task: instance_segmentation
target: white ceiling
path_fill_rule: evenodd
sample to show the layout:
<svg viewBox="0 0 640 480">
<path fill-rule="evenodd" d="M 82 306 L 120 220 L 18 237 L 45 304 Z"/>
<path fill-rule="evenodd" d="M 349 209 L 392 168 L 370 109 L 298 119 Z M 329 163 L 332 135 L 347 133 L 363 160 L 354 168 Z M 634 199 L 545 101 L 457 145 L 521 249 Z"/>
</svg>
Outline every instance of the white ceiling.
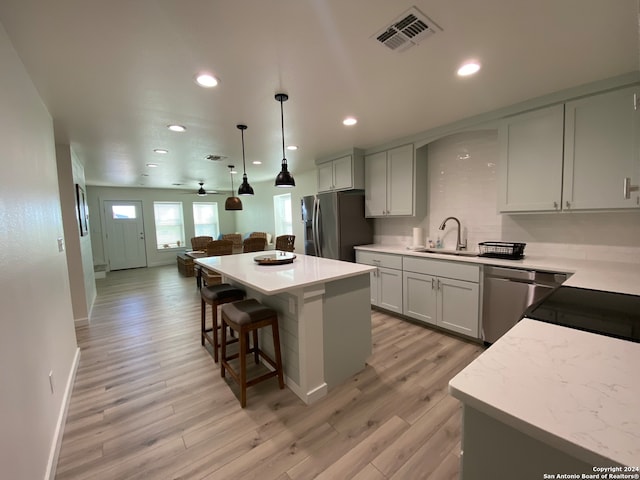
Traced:
<svg viewBox="0 0 640 480">
<path fill-rule="evenodd" d="M 299 151 L 286 152 L 292 174 L 310 169 L 314 160 L 353 147 L 367 148 L 554 91 L 639 70 L 638 0 L 123 0 L 101 1 L 75 0 L 1 0 L 0 20 L 53 117 L 57 143 L 69 143 L 85 165 L 86 184 L 172 188 L 173 182 L 195 187 L 201 179 L 207 188 L 229 188 L 227 164 L 232 163 L 241 171 L 241 138 L 235 124 L 246 123 L 245 140 L 249 182 L 273 180 L 282 159 L 279 103 L 273 97 L 279 91 L 291 96 L 284 106 L 286 144 L 300 145 Z M 443 30 L 403 53 L 392 52 L 371 37 L 414 4 Z M 470 57 L 482 62 L 482 70 L 474 77 L 458 78 L 455 69 Z M 196 72 L 211 71 L 222 81 L 215 89 L 203 89 L 193 82 Z M 340 121 L 347 115 L 356 115 L 360 123 L 347 129 Z M 180 134 L 165 129 L 170 122 L 185 125 L 188 130 Z M 210 153 L 229 157 L 217 163 L 205 158 Z M 154 154 L 153 148 L 168 148 L 169 155 Z M 150 161 L 161 165 L 156 169 L 145 167 Z"/>
</svg>

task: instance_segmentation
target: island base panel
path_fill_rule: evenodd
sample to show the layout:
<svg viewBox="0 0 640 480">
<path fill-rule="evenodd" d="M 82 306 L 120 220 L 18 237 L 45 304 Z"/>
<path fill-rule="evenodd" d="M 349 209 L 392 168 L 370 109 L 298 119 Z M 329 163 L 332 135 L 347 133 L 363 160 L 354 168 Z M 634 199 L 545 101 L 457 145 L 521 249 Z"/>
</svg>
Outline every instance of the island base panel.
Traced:
<svg viewBox="0 0 640 480">
<path fill-rule="evenodd" d="M 323 337 L 324 335 L 324 355 L 325 377 L 329 390 L 343 383 L 348 379 L 365 368 L 367 360 L 372 352 L 371 312 L 370 301 L 370 275 L 366 274 L 332 282 L 325 285 Z"/>
<path fill-rule="evenodd" d="M 521 480 L 539 480 L 545 478 L 544 475 L 571 474 L 594 474 L 593 467 L 608 466 L 604 464 L 592 465 L 584 462 L 540 441 L 465 404 L 463 411 L 463 422 L 461 468 L 460 480 L 504 480 L 517 478 Z"/>
</svg>

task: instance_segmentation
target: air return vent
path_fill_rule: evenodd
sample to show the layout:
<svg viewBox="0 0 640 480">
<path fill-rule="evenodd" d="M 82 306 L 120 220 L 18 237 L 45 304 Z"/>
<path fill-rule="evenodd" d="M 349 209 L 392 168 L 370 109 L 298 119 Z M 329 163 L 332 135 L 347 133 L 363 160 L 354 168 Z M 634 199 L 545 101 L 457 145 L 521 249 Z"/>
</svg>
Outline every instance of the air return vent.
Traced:
<svg viewBox="0 0 640 480">
<path fill-rule="evenodd" d="M 391 50 L 399 52 L 404 51 L 413 46 L 418 44 L 427 37 L 441 30 L 435 23 L 423 14 L 414 6 L 395 19 L 395 20 L 371 37 Z"/>
</svg>

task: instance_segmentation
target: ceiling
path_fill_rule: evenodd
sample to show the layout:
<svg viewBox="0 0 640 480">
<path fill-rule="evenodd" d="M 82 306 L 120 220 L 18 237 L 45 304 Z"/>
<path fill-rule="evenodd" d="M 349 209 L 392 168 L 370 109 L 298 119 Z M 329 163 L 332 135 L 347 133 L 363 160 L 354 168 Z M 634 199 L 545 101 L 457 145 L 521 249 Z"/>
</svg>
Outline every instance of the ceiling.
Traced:
<svg viewBox="0 0 640 480">
<path fill-rule="evenodd" d="M 57 143 L 69 143 L 84 165 L 87 185 L 138 186 L 184 189 L 204 180 L 207 189 L 229 189 L 228 163 L 242 172 L 241 135 L 235 124 L 246 123 L 245 146 L 249 182 L 272 181 L 279 170 L 282 157 L 280 106 L 273 95 L 282 91 L 290 96 L 284 107 L 285 141 L 300 148 L 286 153 L 292 174 L 313 168 L 314 160 L 354 147 L 367 148 L 562 89 L 639 70 L 638 0 L 271 0 L 129 0 L 101 1 L 1 0 L 0 20 L 53 118 Z M 392 51 L 375 40 L 375 35 L 414 5 L 441 29 L 405 52 Z M 483 68 L 474 77 L 456 77 L 457 66 L 469 59 L 479 59 Z M 217 88 L 203 89 L 193 79 L 201 71 L 209 71 L 221 80 Z M 175 123 L 188 127 L 185 133 L 172 133 L 165 126 Z M 346 115 L 356 116 L 358 124 L 349 128 L 341 124 Z M 211 154 L 228 157 L 218 162 L 205 159 Z M 170 151 L 164 155 L 152 152 L 158 147 Z M 157 169 L 145 166 L 157 162 Z"/>
</svg>

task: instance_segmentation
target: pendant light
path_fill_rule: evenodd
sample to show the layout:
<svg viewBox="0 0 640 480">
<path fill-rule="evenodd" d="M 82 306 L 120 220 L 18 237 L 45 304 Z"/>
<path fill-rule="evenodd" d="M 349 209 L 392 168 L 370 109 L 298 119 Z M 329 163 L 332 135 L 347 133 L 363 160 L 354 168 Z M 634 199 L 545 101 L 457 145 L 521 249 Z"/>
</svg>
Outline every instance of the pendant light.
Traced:
<svg viewBox="0 0 640 480">
<path fill-rule="evenodd" d="M 225 210 L 242 210 L 243 208 L 240 198 L 234 196 L 233 177 L 233 171 L 234 165 L 227 165 L 230 170 L 231 182 L 231 196 L 226 199 L 225 204 Z"/>
<path fill-rule="evenodd" d="M 288 95 L 283 93 L 279 93 L 275 95 L 275 99 L 280 102 L 281 110 L 282 141 L 282 146 L 283 156 L 281 170 L 277 176 L 275 180 L 275 187 L 295 187 L 295 181 L 294 179 L 288 170 L 287 161 L 285 155 L 284 123 L 283 110 L 283 102 L 288 100 Z"/>
<path fill-rule="evenodd" d="M 243 174 L 243 180 L 241 185 L 238 191 L 238 195 L 254 195 L 254 191 L 248 182 L 246 171 L 245 155 L 244 140 L 244 132 L 248 127 L 245 125 L 240 124 L 236 127 L 241 130 L 242 140 L 242 147 L 243 169 L 244 173 Z"/>
</svg>

